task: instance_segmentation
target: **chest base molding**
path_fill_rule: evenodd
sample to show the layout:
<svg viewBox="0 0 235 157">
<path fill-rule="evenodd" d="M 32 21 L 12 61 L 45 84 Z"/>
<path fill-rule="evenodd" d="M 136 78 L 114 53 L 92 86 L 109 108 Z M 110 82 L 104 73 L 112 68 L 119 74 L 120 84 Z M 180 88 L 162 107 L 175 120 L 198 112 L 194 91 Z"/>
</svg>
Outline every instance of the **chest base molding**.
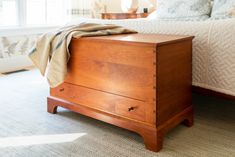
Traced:
<svg viewBox="0 0 235 157">
<path fill-rule="evenodd" d="M 116 116 L 112 114 L 110 114 L 81 105 L 69 102 L 65 100 L 49 96 L 47 99 L 47 110 L 49 113 L 56 114 L 57 112 L 57 107 L 62 107 L 73 111 L 92 118 L 126 129 L 137 133 L 141 136 L 144 140 L 145 147 L 149 150 L 157 152 L 161 150 L 163 146 L 163 140 L 166 133 L 176 126 L 181 123 L 190 128 L 193 124 L 193 110 L 192 106 L 190 106 L 174 116 L 163 124 L 159 126 L 152 126 L 148 124 L 142 123 L 138 121 L 129 120 L 122 117 Z"/>
</svg>

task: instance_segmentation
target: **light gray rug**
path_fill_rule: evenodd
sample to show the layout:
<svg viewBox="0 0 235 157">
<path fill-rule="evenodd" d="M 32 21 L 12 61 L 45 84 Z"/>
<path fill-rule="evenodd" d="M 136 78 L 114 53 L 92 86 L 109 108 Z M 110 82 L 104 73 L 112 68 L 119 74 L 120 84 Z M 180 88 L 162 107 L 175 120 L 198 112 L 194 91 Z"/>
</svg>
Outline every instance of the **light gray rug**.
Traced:
<svg viewBox="0 0 235 157">
<path fill-rule="evenodd" d="M 177 127 L 167 134 L 164 140 L 164 146 L 162 152 L 156 153 L 145 150 L 142 138 L 138 135 L 129 131 L 74 113 L 64 109 L 59 108 L 59 113 L 55 115 L 50 114 L 46 112 L 46 98 L 49 93 L 48 86 L 44 78 L 40 76 L 38 71 L 32 69 L 32 71 L 17 73 L 0 77 L 0 157 L 235 157 L 235 102 L 231 101 L 196 95 L 194 95 L 193 102 L 195 106 L 196 113 L 195 118 L 195 124 L 191 129 L 181 125 Z"/>
</svg>

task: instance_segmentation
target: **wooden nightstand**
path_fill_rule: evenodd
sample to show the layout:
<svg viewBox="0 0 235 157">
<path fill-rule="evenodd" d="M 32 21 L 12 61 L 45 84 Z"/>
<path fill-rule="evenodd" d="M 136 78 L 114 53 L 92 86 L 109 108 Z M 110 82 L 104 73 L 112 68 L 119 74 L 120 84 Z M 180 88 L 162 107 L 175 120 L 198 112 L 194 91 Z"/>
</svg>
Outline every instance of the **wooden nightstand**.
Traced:
<svg viewBox="0 0 235 157">
<path fill-rule="evenodd" d="M 102 13 L 102 19 L 129 19 L 140 18 L 144 18 L 148 16 L 148 13 Z"/>
</svg>

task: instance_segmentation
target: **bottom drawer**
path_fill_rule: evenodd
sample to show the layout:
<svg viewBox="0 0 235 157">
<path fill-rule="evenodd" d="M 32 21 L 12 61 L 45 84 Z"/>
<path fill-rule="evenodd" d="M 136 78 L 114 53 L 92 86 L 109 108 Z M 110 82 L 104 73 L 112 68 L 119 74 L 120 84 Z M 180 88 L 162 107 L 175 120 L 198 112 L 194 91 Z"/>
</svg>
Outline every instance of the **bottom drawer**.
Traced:
<svg viewBox="0 0 235 157">
<path fill-rule="evenodd" d="M 106 112 L 133 119 L 145 122 L 146 120 L 146 111 L 145 106 L 146 104 L 144 102 L 128 98 L 108 93 L 109 92 L 104 92 L 84 87 L 78 86 L 72 84 L 66 83 L 63 84 L 55 88 L 51 88 L 50 92 L 52 96 L 66 100 L 73 103 L 85 106 L 99 110 Z"/>
</svg>

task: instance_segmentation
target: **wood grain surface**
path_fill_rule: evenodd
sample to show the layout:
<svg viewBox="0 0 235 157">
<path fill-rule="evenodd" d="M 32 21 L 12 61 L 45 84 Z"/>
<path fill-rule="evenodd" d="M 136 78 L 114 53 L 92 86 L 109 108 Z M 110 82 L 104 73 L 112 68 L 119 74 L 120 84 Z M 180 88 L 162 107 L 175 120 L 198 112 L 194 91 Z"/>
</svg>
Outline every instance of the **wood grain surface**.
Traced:
<svg viewBox="0 0 235 157">
<path fill-rule="evenodd" d="M 70 46 L 71 58 L 68 64 L 68 72 L 67 77 L 64 83 L 58 87 L 51 89 L 50 97 L 48 97 L 48 112 L 52 113 L 56 113 L 57 105 L 96 119 L 125 128 L 138 133 L 143 137 L 147 149 L 154 151 L 158 151 L 162 148 L 164 135 L 171 129 L 181 122 L 188 126 L 193 126 L 192 91 L 192 41 L 193 37 L 188 36 L 137 34 L 96 37 L 77 39 L 73 39 Z"/>
</svg>

